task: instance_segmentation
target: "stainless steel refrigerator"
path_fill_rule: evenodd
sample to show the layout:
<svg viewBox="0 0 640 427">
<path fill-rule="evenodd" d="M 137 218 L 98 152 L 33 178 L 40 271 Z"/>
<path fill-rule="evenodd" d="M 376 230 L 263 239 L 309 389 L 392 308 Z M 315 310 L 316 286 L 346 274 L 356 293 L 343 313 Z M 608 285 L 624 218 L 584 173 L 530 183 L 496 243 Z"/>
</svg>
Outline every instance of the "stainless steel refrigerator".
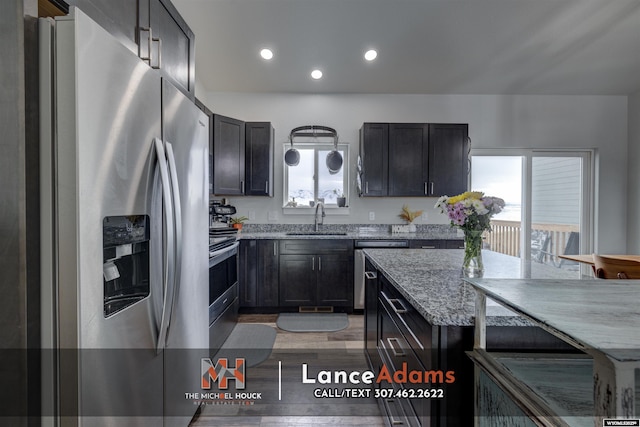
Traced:
<svg viewBox="0 0 640 427">
<path fill-rule="evenodd" d="M 53 356 L 43 358 L 43 420 L 53 425 L 116 426 L 186 426 L 197 408 L 184 394 L 199 390 L 200 357 L 208 357 L 208 119 L 186 96 L 79 10 L 73 8 L 68 17 L 40 20 L 41 106 L 42 253 L 43 347 Z"/>
</svg>

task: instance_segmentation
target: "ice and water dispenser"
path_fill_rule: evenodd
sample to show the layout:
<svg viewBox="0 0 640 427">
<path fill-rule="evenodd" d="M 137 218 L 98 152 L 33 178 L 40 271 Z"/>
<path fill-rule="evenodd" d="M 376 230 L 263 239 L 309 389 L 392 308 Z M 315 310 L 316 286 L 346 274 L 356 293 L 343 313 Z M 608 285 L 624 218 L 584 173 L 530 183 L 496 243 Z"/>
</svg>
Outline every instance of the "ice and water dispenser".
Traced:
<svg viewBox="0 0 640 427">
<path fill-rule="evenodd" d="M 149 217 L 145 215 L 132 215 L 128 216 L 115 216 L 105 217 L 103 221 L 103 266 L 104 288 L 104 316 L 108 317 L 147 297 L 150 292 L 149 244 L 150 236 Z"/>
</svg>

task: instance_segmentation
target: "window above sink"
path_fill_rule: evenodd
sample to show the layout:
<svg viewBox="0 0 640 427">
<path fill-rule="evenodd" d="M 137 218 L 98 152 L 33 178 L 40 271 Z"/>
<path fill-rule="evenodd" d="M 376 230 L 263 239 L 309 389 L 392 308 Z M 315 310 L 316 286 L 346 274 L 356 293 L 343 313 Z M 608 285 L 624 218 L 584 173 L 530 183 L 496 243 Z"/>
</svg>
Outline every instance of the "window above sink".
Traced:
<svg viewBox="0 0 640 427">
<path fill-rule="evenodd" d="M 295 166 L 287 166 L 284 162 L 284 192 L 283 197 L 284 203 L 283 210 L 300 210 L 315 209 L 315 202 L 319 199 L 324 199 L 325 208 L 338 208 L 337 198 L 344 195 L 348 199 L 348 167 L 349 163 L 348 154 L 348 143 L 338 143 L 338 151 L 343 157 L 343 166 L 337 173 L 331 174 L 325 164 L 326 157 L 334 148 L 333 144 L 303 143 L 296 144 L 295 149 L 300 153 L 300 162 Z M 284 145 L 284 152 L 290 147 L 288 143 Z"/>
</svg>

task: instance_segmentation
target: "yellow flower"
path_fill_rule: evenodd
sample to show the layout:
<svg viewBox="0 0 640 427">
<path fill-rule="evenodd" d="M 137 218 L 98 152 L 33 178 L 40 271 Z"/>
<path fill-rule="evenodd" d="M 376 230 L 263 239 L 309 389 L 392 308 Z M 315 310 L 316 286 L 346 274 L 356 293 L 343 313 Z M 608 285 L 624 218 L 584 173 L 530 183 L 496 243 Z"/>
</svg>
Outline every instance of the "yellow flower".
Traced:
<svg viewBox="0 0 640 427">
<path fill-rule="evenodd" d="M 457 203 L 466 199 L 474 199 L 479 200 L 483 197 L 484 193 L 483 192 L 473 191 L 468 191 L 459 195 L 449 198 L 448 203 L 453 205 L 453 204 Z"/>
</svg>

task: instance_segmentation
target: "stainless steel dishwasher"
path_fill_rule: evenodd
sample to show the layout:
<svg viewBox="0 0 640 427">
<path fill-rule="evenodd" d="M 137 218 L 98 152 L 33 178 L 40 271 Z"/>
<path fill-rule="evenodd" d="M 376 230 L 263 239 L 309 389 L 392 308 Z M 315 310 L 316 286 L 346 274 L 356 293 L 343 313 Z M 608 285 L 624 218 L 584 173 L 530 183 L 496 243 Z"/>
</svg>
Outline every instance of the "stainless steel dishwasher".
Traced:
<svg viewBox="0 0 640 427">
<path fill-rule="evenodd" d="M 409 248 L 409 241 L 404 239 L 384 240 L 362 239 L 360 240 L 355 240 L 354 245 L 355 249 L 354 254 L 354 309 L 364 309 L 365 287 L 365 279 L 364 275 L 365 267 L 365 257 L 362 249 L 369 248 Z"/>
</svg>

